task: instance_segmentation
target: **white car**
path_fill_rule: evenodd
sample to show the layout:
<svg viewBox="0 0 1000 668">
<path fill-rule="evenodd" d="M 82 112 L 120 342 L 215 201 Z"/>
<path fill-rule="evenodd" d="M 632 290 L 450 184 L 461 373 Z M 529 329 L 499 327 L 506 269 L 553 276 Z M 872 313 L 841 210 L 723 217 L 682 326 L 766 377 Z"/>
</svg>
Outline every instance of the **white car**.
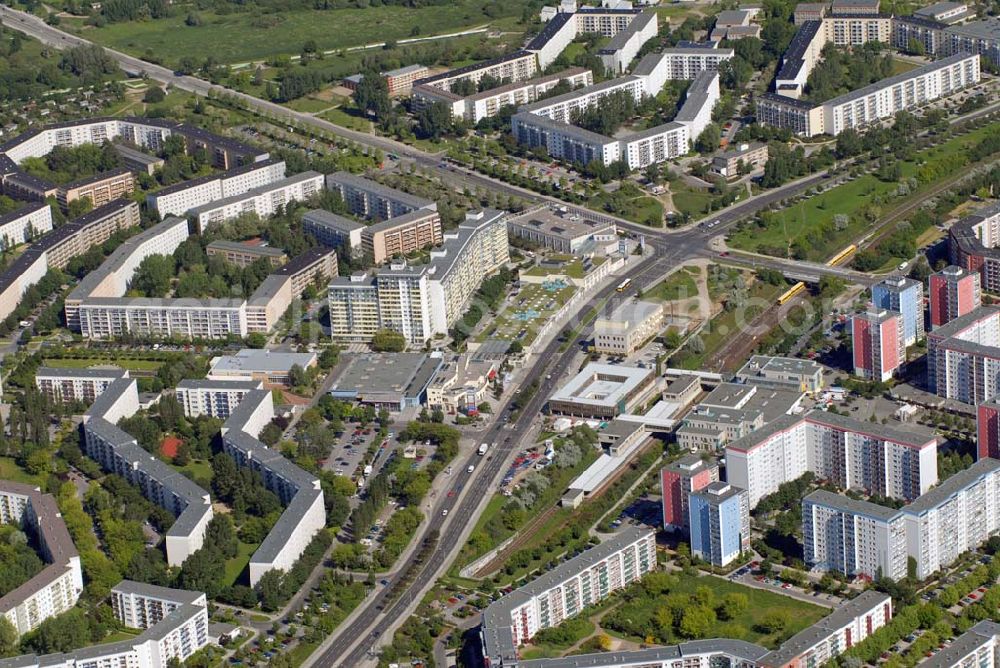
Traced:
<svg viewBox="0 0 1000 668">
<path fill-rule="evenodd" d="M 442 516 L 447 516 L 448 514 L 448 509 L 443 509 L 442 514 Z"/>
<path fill-rule="evenodd" d="M 474 472 L 475 468 L 475 466 L 470 464 L 467 469 L 467 473 L 471 474 L 472 473 Z"/>
</svg>

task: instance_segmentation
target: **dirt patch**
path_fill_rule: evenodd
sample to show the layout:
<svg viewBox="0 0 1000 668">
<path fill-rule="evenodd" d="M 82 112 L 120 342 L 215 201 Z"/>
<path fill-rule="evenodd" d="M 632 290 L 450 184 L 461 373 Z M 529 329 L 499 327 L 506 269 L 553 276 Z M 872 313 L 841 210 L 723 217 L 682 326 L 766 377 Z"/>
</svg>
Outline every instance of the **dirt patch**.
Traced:
<svg viewBox="0 0 1000 668">
<path fill-rule="evenodd" d="M 177 455 L 179 448 L 183 443 L 183 440 L 178 438 L 175 436 L 165 436 L 161 442 L 160 449 L 163 455 L 172 459 Z"/>
</svg>

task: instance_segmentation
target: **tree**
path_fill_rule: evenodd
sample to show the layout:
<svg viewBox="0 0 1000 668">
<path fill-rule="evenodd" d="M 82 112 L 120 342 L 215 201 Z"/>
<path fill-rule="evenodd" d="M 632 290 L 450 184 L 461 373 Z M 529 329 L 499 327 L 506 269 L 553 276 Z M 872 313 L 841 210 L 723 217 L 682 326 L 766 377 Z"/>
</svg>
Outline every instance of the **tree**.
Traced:
<svg viewBox="0 0 1000 668">
<path fill-rule="evenodd" d="M 146 297 L 162 297 L 168 291 L 175 269 L 173 258 L 163 255 L 151 255 L 143 260 L 137 268 L 130 285 L 130 291 Z"/>
<path fill-rule="evenodd" d="M 261 431 L 259 437 L 261 441 L 270 447 L 272 447 L 278 443 L 282 435 L 282 429 L 272 422 L 267 424 Z"/>
<path fill-rule="evenodd" d="M 381 121 L 388 117 L 392 109 L 387 82 L 376 70 L 370 69 L 363 72 L 354 94 L 354 101 L 359 110 L 364 114 L 374 116 L 377 120 Z"/>
<path fill-rule="evenodd" d="M 0 619 L 0 657 L 8 657 L 16 654 L 18 649 L 18 632 L 8 620 L 4 617 Z"/>
<path fill-rule="evenodd" d="M 382 352 L 401 352 L 405 350 L 406 346 L 406 341 L 404 336 L 400 333 L 392 330 L 384 329 L 377 330 L 373 337 L 372 345 L 375 351 Z"/>
<path fill-rule="evenodd" d="M 276 610 L 280 607 L 282 600 L 282 589 L 281 584 L 282 576 L 280 571 L 273 569 L 266 572 L 260 579 L 255 587 L 262 609 L 266 611 L 272 611 Z"/>
<path fill-rule="evenodd" d="M 419 133 L 423 138 L 438 139 L 452 130 L 452 112 L 450 107 L 443 102 L 437 101 L 422 108 L 417 114 L 417 128 Z"/>
<path fill-rule="evenodd" d="M 294 363 L 289 370 L 289 382 L 292 387 L 300 387 L 306 385 L 308 382 L 308 378 L 306 373 L 302 366 Z"/>
<path fill-rule="evenodd" d="M 762 633 L 777 633 L 784 630 L 790 622 L 790 616 L 786 611 L 780 610 L 776 610 L 763 615 L 755 625 L 756 630 Z"/>
<path fill-rule="evenodd" d="M 696 140 L 694 147 L 697 152 L 704 154 L 708 154 L 713 153 L 718 150 L 721 140 L 721 128 L 714 122 L 708 124 Z"/>
<path fill-rule="evenodd" d="M 148 88 L 142 100 L 147 103 L 158 103 L 164 101 L 166 94 L 160 86 L 154 85 Z"/>
<path fill-rule="evenodd" d="M 719 609 L 720 616 L 725 620 L 733 620 L 749 608 L 749 598 L 743 593 L 734 592 L 725 595 Z"/>
<path fill-rule="evenodd" d="M 697 639 L 706 637 L 710 632 L 717 620 L 715 612 L 710 608 L 703 605 L 694 605 L 687 607 L 682 616 L 678 631 L 685 637 L 692 639 Z"/>
</svg>

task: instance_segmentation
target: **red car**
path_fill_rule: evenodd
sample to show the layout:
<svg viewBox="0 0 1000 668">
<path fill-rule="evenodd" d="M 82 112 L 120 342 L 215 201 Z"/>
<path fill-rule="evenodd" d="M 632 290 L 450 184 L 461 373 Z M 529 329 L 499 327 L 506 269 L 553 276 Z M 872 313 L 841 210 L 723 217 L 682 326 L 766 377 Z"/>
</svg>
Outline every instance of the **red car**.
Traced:
<svg viewBox="0 0 1000 668">
<path fill-rule="evenodd" d="M 455 490 L 450 490 L 447 495 L 448 498 L 451 498 L 455 496 Z"/>
</svg>

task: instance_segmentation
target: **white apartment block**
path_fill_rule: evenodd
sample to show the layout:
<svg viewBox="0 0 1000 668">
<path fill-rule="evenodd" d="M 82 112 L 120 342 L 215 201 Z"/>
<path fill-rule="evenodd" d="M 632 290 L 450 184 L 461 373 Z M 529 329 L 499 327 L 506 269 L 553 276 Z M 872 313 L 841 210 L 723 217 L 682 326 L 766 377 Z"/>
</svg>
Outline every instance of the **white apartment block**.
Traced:
<svg viewBox="0 0 1000 668">
<path fill-rule="evenodd" d="M 83 590 L 81 561 L 53 496 L 41 493 L 37 487 L 0 479 L 0 523 L 17 525 L 36 539 L 41 557 L 46 565 L 39 573 L 0 598 L 0 614 L 8 621 L 18 634 L 22 635 L 37 628 L 44 620 L 67 611 L 74 606 Z"/>
<path fill-rule="evenodd" d="M 658 55 L 662 57 L 663 65 L 667 80 L 691 80 L 702 71 L 717 72 L 720 64 L 734 56 L 734 49 L 705 47 L 703 48 L 673 48 L 665 49 Z"/>
<path fill-rule="evenodd" d="M 483 78 L 488 76 L 498 80 L 516 82 L 532 78 L 539 70 L 538 62 L 534 53 L 524 50 L 520 50 L 513 53 L 494 59 L 472 64 L 414 81 L 414 86 L 427 85 L 450 91 L 452 86 L 459 81 L 468 81 L 475 85 Z"/>
<path fill-rule="evenodd" d="M 593 85 L 593 76 L 591 70 L 575 67 L 553 74 L 535 78 L 525 81 L 512 83 L 464 97 L 429 85 L 414 86 L 412 97 L 417 110 L 436 102 L 444 103 L 451 108 L 453 117 L 462 118 L 472 123 L 495 116 L 505 106 L 519 106 L 535 102 L 538 98 L 565 80 L 572 88 Z"/>
<path fill-rule="evenodd" d="M 882 576 L 897 580 L 907 576 L 907 547 L 906 522 L 903 515 L 895 509 L 857 500 L 823 490 L 819 490 L 805 497 L 802 503 L 804 559 L 807 564 L 825 570 L 833 570 L 849 575 L 864 575 L 874 578 Z"/>
<path fill-rule="evenodd" d="M 788 639 L 777 649 L 760 658 L 757 663 L 758 668 L 789 668 L 795 666 L 811 667 L 825 665 L 851 647 L 860 643 L 891 621 L 893 613 L 891 597 L 871 589 L 843 604 L 818 622 Z"/>
<path fill-rule="evenodd" d="M 1000 309 L 993 307 L 979 307 L 973 311 L 957 318 L 928 333 L 927 371 L 929 388 L 939 396 L 975 405 L 992 400 L 1000 393 Z"/>
<path fill-rule="evenodd" d="M 40 367 L 35 374 L 36 388 L 51 401 L 58 403 L 78 401 L 90 404 L 116 380 L 129 377 L 128 370 L 117 368 L 88 368 L 84 369 Z"/>
<path fill-rule="evenodd" d="M 875 577 L 879 574 L 895 578 L 907 576 L 907 560 L 912 558 L 916 565 L 916 578 L 923 579 L 951 564 L 965 552 L 975 549 L 1000 532 L 1000 460 L 984 457 L 971 467 L 956 474 L 902 508 L 897 510 L 824 492 L 814 492 L 803 501 L 803 527 L 806 563 L 851 574 L 860 573 Z"/>
<path fill-rule="evenodd" d="M 205 380 L 185 379 L 178 384 L 175 391 L 176 398 L 182 407 L 186 417 L 197 417 L 203 415 L 226 420 L 250 391 L 263 389 L 263 383 L 259 381 L 217 380 Z"/>
<path fill-rule="evenodd" d="M 764 497 L 776 491 L 782 483 L 794 480 L 808 471 L 842 488 L 851 488 L 886 497 L 912 501 L 929 490 L 938 481 L 936 451 L 937 440 L 934 436 L 855 420 L 823 411 L 812 411 L 804 415 L 783 416 L 746 436 L 726 446 L 728 482 L 748 491 L 752 508 Z"/>
<path fill-rule="evenodd" d="M 938 652 L 932 657 L 920 662 L 921 668 L 978 668 L 996 665 L 1000 662 L 1000 624 L 990 620 L 984 620 L 977 623 L 948 646 Z"/>
<path fill-rule="evenodd" d="M 324 528 L 326 519 L 324 498 L 319 479 L 295 465 L 279 453 L 269 448 L 258 439 L 259 433 L 274 417 L 271 391 L 251 390 L 231 413 L 222 428 L 223 448 L 242 467 L 248 467 L 259 473 L 266 487 L 277 495 L 286 508 L 262 543 L 251 557 L 249 565 L 250 585 L 255 585 L 265 573 L 272 570 L 289 571 L 315 535 Z"/>
<path fill-rule="evenodd" d="M 207 492 L 139 446 L 136 440 L 116 425 L 121 419 L 133 415 L 139 408 L 137 384 L 134 379 L 121 378 L 113 382 L 83 416 L 84 448 L 87 455 L 99 463 L 105 471 L 119 475 L 138 488 L 148 500 L 162 507 L 177 517 L 165 536 L 167 561 L 170 566 L 180 566 L 185 559 L 202 546 L 206 528 L 213 515 L 210 497 Z"/>
<path fill-rule="evenodd" d="M 784 94 L 779 84 L 778 94 L 769 93 L 758 97 L 757 116 L 759 122 L 792 129 L 796 134 L 810 137 L 822 134 L 836 135 L 847 129 L 862 128 L 890 118 L 900 111 L 912 110 L 979 82 L 981 77 L 979 56 L 962 52 L 883 80 L 819 104 L 804 102 Z"/>
<path fill-rule="evenodd" d="M 491 665 L 501 665 L 504 658 L 516 657 L 516 648 L 527 642 L 540 630 L 552 627 L 577 614 L 586 607 L 606 598 L 612 593 L 628 586 L 656 568 L 655 531 L 630 526 L 604 542 L 561 564 L 530 583 L 504 596 L 492 604 L 483 612 L 482 631 L 484 654 Z"/>
<path fill-rule="evenodd" d="M 179 337 L 193 339 L 217 339 L 232 336 L 245 337 L 248 333 L 246 301 L 236 299 L 169 299 L 147 298 L 91 298 L 80 304 L 79 309 L 80 331 L 86 338 L 105 339 L 123 336 L 128 334 L 161 338 Z"/>
<path fill-rule="evenodd" d="M 111 589 L 112 608 L 119 622 L 130 628 L 144 629 L 142 633 L 126 640 L 91 646 L 65 653 L 41 656 L 27 655 L 0 660 L 1 668 L 166 668 L 175 661 L 182 662 L 209 644 L 207 603 L 204 593 L 162 587 L 124 580 Z"/>
<path fill-rule="evenodd" d="M 273 215 L 290 203 L 307 201 L 323 189 L 324 175 L 314 171 L 307 171 L 250 189 L 243 193 L 211 202 L 190 210 L 190 214 L 195 219 L 199 232 L 203 231 L 211 225 L 227 221 L 245 215 L 254 215 L 262 219 Z"/>
<path fill-rule="evenodd" d="M 328 299 L 333 339 L 337 341 L 369 341 L 378 329 L 391 329 L 402 333 L 409 343 L 422 345 L 436 334 L 443 334 L 463 316 L 470 300 L 485 277 L 498 270 L 510 260 L 505 211 L 487 210 L 468 213 L 465 220 L 455 232 L 444 235 L 444 244 L 432 251 L 430 265 L 410 268 L 403 262 L 393 263 L 388 270 L 335 279 L 330 283 Z"/>
<path fill-rule="evenodd" d="M 213 174 L 194 179 L 161 189 L 146 196 L 147 205 L 162 216 L 183 216 L 192 210 L 222 199 L 234 197 L 279 181 L 285 178 L 285 162 L 269 159 L 238 167 L 220 174 Z"/>
<path fill-rule="evenodd" d="M 53 227 L 52 223 L 51 208 L 46 202 L 35 202 L 10 213 L 0 217 L 0 247 L 8 249 L 23 243 L 27 243 L 40 235 L 51 231 Z"/>
<path fill-rule="evenodd" d="M 526 45 L 525 51 L 537 55 L 539 69 L 548 68 L 579 34 L 595 33 L 611 40 L 600 54 L 607 70 L 617 73 L 628 64 L 642 45 L 657 34 L 656 13 L 630 8 L 614 8 L 603 6 L 597 7 L 566 8 L 553 16 L 547 21 L 541 32 Z M 626 59 L 627 53 L 634 49 L 632 55 Z"/>
<path fill-rule="evenodd" d="M 600 102 L 604 97 L 617 92 L 625 92 L 638 102 L 647 94 L 646 79 L 640 76 L 628 75 L 596 84 L 521 107 L 518 114 L 529 114 L 546 118 L 563 123 L 570 123 L 575 113 L 584 111 Z"/>
<path fill-rule="evenodd" d="M 326 175 L 326 188 L 339 193 L 349 211 L 356 215 L 376 220 L 388 220 L 415 210 L 423 209 L 437 211 L 437 203 L 383 185 L 374 181 L 342 171 Z"/>
<path fill-rule="evenodd" d="M 598 51 L 598 55 L 604 65 L 606 71 L 615 74 L 622 74 L 637 55 L 644 44 L 655 37 L 658 32 L 657 13 L 653 10 L 646 10 L 634 18 L 626 29 L 617 33 L 607 44 Z"/>
</svg>

